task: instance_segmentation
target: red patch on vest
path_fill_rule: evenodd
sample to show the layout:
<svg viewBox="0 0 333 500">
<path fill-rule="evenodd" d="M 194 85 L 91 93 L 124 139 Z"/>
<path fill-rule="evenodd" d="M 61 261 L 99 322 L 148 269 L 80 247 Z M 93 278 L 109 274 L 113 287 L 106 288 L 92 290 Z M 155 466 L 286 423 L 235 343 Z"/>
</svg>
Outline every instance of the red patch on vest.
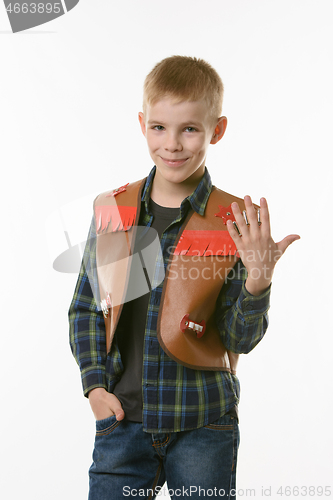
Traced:
<svg viewBox="0 0 333 500">
<path fill-rule="evenodd" d="M 217 217 L 221 217 L 223 221 L 223 222 L 226 226 L 227 220 L 235 221 L 235 217 L 234 216 L 231 207 L 231 203 L 228 207 L 224 207 L 220 205 L 218 205 L 218 206 L 220 210 L 218 213 L 214 214 Z"/>
<path fill-rule="evenodd" d="M 184 230 L 179 240 L 174 253 L 176 255 L 203 256 L 222 255 L 226 256 L 230 255 L 234 255 L 238 252 L 236 246 L 228 232 L 229 231 L 189 230 Z"/>
<path fill-rule="evenodd" d="M 110 223 L 112 224 L 111 230 L 112 232 L 119 231 L 126 231 L 134 225 L 136 217 L 137 208 L 135 207 L 125 206 L 105 205 L 103 206 L 95 206 L 96 230 L 98 234 L 106 231 L 109 227 Z"/>
<path fill-rule="evenodd" d="M 125 191 L 126 191 L 126 187 L 130 184 L 128 183 L 126 184 L 125 185 L 113 190 L 113 191 L 106 195 L 106 197 L 115 196 Z"/>
</svg>

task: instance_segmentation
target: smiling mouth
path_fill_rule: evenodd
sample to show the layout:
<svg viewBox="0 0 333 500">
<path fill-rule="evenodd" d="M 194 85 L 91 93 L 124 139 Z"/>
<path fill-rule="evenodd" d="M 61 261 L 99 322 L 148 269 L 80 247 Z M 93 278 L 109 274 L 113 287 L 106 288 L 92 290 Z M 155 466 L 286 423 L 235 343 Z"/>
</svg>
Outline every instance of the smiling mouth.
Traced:
<svg viewBox="0 0 333 500">
<path fill-rule="evenodd" d="M 161 157 L 161 158 L 163 161 L 165 163 L 170 166 L 177 166 L 181 165 L 187 161 L 188 159 L 189 158 L 177 159 L 169 159 Z"/>
</svg>

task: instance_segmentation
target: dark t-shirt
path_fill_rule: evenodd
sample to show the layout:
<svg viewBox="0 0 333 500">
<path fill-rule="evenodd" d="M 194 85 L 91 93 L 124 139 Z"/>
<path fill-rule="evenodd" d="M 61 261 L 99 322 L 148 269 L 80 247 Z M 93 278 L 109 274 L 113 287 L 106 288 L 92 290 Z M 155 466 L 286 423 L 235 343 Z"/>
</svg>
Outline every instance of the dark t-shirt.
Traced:
<svg viewBox="0 0 333 500">
<path fill-rule="evenodd" d="M 144 339 L 148 305 L 149 301 L 150 293 L 147 293 L 139 297 L 124 304 L 116 335 L 121 357 L 124 367 L 124 371 L 119 382 L 116 385 L 113 392 L 121 402 L 125 413 L 125 419 L 137 422 L 142 422 L 142 377 L 143 359 Z M 178 217 L 180 209 L 159 206 L 152 200 L 150 200 L 150 209 L 153 216 L 153 221 L 151 227 L 156 230 L 160 238 L 165 229 Z M 150 235 L 148 231 L 147 240 L 142 244 L 147 246 L 150 242 Z M 142 207 L 141 214 L 144 214 L 144 207 Z"/>
</svg>

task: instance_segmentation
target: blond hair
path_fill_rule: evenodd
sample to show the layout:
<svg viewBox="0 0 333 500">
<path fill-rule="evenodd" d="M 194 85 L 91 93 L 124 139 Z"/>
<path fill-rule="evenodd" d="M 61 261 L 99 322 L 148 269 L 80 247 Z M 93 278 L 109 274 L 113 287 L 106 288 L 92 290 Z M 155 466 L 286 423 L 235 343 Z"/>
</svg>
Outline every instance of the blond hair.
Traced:
<svg viewBox="0 0 333 500">
<path fill-rule="evenodd" d="M 221 116 L 222 109 L 223 93 L 224 89 L 222 80 L 214 68 L 208 63 L 202 59 L 198 59 L 194 57 L 182 56 L 177 55 L 166 58 L 157 64 L 147 76 L 144 83 L 143 102 L 143 112 L 145 113 L 147 105 L 152 105 L 164 98 L 172 98 L 175 102 L 188 101 L 196 101 L 205 99 L 210 109 L 211 114 L 214 119 Z"/>
</svg>

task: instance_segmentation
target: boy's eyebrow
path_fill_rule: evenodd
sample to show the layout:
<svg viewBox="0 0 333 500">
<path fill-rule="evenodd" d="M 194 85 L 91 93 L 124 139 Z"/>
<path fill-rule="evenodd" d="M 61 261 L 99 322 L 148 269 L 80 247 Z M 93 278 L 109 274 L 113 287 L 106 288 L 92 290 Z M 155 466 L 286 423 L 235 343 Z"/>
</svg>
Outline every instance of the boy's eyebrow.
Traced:
<svg viewBox="0 0 333 500">
<path fill-rule="evenodd" d="M 185 122 L 184 122 L 178 125 L 182 126 L 180 127 L 191 125 L 197 126 L 198 127 L 202 125 L 200 124 L 202 123 L 190 120 L 189 120 Z M 148 120 L 148 125 L 155 124 L 165 125 L 165 122 L 158 120 Z"/>
</svg>

